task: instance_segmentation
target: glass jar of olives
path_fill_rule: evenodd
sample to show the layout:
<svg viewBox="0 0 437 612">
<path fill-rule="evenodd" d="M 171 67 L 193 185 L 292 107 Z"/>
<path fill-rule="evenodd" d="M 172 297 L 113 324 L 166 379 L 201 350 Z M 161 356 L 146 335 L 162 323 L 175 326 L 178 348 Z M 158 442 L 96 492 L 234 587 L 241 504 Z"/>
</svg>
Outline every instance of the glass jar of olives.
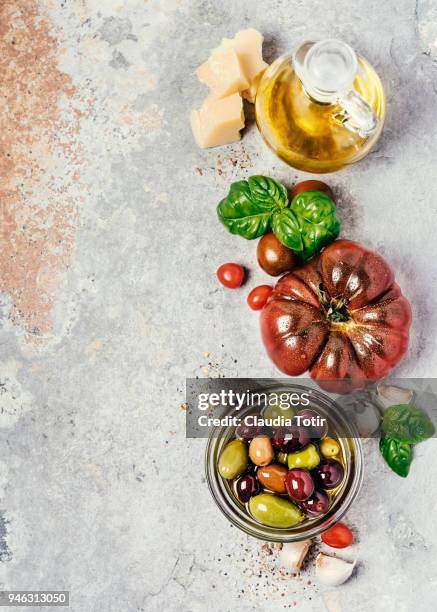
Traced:
<svg viewBox="0 0 437 612">
<path fill-rule="evenodd" d="M 341 519 L 359 492 L 362 481 L 363 468 L 362 447 L 357 433 L 334 401 L 316 389 L 311 389 L 310 406 L 282 409 L 278 406 L 263 406 L 246 408 L 238 411 L 241 424 L 237 427 L 225 426 L 215 427 L 211 430 L 206 449 L 206 475 L 210 490 L 219 508 L 233 524 L 248 534 L 263 540 L 279 542 L 293 542 L 316 536 Z M 279 395 L 285 393 L 308 393 L 308 387 L 293 385 L 266 386 L 266 393 Z M 274 420 L 281 415 L 283 420 Z"/>
</svg>

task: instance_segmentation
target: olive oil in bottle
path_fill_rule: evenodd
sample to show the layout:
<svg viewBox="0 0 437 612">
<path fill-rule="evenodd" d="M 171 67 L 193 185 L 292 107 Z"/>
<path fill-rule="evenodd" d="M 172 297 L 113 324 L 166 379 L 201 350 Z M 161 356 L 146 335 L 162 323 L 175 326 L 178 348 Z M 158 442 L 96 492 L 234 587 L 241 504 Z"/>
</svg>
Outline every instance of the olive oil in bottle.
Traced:
<svg viewBox="0 0 437 612">
<path fill-rule="evenodd" d="M 315 173 L 331 172 L 362 159 L 370 150 L 381 134 L 385 113 L 385 97 L 381 82 L 373 67 L 363 58 L 359 56 L 345 43 L 335 40 L 326 40 L 317 43 L 307 42 L 301 45 L 293 55 L 280 57 L 268 68 L 262 79 L 257 92 L 255 109 L 257 125 L 264 139 L 273 151 L 289 165 L 302 170 Z"/>
</svg>

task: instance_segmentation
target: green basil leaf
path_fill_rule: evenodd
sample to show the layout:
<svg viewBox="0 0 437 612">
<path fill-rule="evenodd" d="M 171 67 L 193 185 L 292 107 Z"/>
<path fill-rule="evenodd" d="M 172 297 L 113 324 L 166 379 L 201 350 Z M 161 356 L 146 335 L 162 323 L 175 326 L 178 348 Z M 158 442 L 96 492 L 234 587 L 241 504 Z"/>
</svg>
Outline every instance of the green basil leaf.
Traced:
<svg viewBox="0 0 437 612">
<path fill-rule="evenodd" d="M 228 196 L 218 204 L 217 211 L 219 219 L 231 233 L 240 235 L 247 239 L 253 239 L 263 235 L 270 229 L 271 219 L 273 212 L 282 208 L 287 205 L 287 192 L 285 187 L 276 181 L 268 177 L 254 176 L 247 180 L 235 182 L 231 186 Z"/>
<path fill-rule="evenodd" d="M 386 437 L 382 437 L 379 445 L 380 451 L 384 459 L 391 469 L 397 474 L 402 477 L 406 477 L 408 475 L 412 459 L 412 448 L 410 444 L 401 441 L 394 438 Z"/>
<path fill-rule="evenodd" d="M 287 247 L 298 253 L 302 251 L 303 247 L 302 238 L 299 225 L 293 212 L 288 208 L 274 213 L 272 219 L 272 230 L 280 242 Z"/>
<path fill-rule="evenodd" d="M 427 414 L 422 410 L 414 406 L 406 404 L 391 406 L 384 414 L 382 424 L 382 430 L 385 436 L 396 439 L 402 442 L 411 444 L 420 442 L 432 436 L 435 432 L 434 426 Z"/>
<path fill-rule="evenodd" d="M 288 206 L 288 194 L 285 186 L 272 178 L 260 175 L 249 177 L 248 182 L 251 193 L 257 202 L 263 202 L 272 208 L 284 208 Z"/>
<path fill-rule="evenodd" d="M 301 193 L 294 197 L 291 203 L 290 208 L 294 213 L 300 228 L 302 236 L 302 249 L 299 254 L 304 261 L 321 251 L 323 247 L 335 240 L 339 236 L 341 224 L 336 214 L 336 208 L 334 202 L 326 193 L 316 190 L 312 190 Z"/>
</svg>

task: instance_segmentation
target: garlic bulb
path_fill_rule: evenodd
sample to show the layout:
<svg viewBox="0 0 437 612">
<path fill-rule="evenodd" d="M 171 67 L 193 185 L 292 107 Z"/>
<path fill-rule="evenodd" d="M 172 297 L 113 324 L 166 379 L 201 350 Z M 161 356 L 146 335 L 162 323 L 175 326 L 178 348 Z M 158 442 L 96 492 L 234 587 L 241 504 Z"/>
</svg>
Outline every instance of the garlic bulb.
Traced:
<svg viewBox="0 0 437 612">
<path fill-rule="evenodd" d="M 311 538 L 300 542 L 284 543 L 281 551 L 279 557 L 281 564 L 286 568 L 292 570 L 298 570 L 300 569 L 312 542 Z"/>
<path fill-rule="evenodd" d="M 407 389 L 385 384 L 379 383 L 377 387 L 377 396 L 378 400 L 385 410 L 386 409 L 393 405 L 404 404 L 409 404 L 413 399 L 414 393 L 411 389 Z"/>
<path fill-rule="evenodd" d="M 320 552 L 316 558 L 316 576 L 324 585 L 331 586 L 337 586 L 343 584 L 351 575 L 356 564 L 356 561 L 351 562 L 347 562 L 336 557 L 331 557 Z"/>
</svg>

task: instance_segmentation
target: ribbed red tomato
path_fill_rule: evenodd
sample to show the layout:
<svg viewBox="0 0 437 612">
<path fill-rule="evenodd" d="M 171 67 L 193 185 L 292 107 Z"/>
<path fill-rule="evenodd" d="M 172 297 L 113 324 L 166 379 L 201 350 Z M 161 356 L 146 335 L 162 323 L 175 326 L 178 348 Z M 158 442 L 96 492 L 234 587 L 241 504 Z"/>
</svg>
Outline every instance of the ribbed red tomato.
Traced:
<svg viewBox="0 0 437 612">
<path fill-rule="evenodd" d="M 378 380 L 387 376 L 405 355 L 408 346 L 411 311 L 410 305 L 395 282 L 393 272 L 383 257 L 359 244 L 348 240 L 337 240 L 303 266 L 283 276 L 278 282 L 261 315 L 261 329 L 263 341 L 268 354 L 278 368 L 288 375 L 297 376 L 309 370 L 311 376 L 325 390 L 343 393 L 364 387 L 367 381 Z"/>
</svg>

